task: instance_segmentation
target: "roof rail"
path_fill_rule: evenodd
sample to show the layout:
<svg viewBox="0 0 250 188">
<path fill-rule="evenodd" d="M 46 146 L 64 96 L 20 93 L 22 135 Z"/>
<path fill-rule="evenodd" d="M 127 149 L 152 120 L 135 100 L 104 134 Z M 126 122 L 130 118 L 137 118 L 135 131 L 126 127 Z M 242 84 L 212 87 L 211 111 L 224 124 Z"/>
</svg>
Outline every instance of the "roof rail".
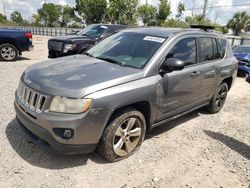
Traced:
<svg viewBox="0 0 250 188">
<path fill-rule="evenodd" d="M 216 27 L 212 26 L 200 25 L 190 25 L 190 28 L 199 29 L 206 31 L 209 31 L 214 29 Z"/>
</svg>

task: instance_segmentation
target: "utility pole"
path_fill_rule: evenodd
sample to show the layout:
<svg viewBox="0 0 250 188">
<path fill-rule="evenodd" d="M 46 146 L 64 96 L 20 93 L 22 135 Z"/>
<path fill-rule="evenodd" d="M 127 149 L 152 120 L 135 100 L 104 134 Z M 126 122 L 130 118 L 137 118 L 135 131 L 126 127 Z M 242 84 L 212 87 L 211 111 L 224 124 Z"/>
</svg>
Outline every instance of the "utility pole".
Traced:
<svg viewBox="0 0 250 188">
<path fill-rule="evenodd" d="M 5 17 L 6 15 L 6 11 L 5 4 L 5 0 L 3 0 L 3 13 Z"/>
<path fill-rule="evenodd" d="M 192 15 L 193 17 L 194 9 L 194 0 L 192 0 Z"/>
<path fill-rule="evenodd" d="M 205 0 L 204 5 L 202 17 L 205 18 L 206 17 L 206 13 L 208 2 L 208 0 Z"/>
</svg>

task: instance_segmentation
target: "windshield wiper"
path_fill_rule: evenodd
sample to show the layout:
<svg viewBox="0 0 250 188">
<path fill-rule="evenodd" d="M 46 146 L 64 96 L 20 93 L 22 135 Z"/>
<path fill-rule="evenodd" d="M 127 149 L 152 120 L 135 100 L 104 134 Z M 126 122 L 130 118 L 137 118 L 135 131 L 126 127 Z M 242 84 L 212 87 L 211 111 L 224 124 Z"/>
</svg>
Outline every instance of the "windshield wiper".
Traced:
<svg viewBox="0 0 250 188">
<path fill-rule="evenodd" d="M 84 33 L 85 34 L 81 34 L 81 36 L 86 36 L 93 39 L 95 37 L 93 37 L 89 35 Z"/>
<path fill-rule="evenodd" d="M 87 52 L 85 52 L 81 53 L 90 57 L 95 57 L 93 55 Z"/>
<path fill-rule="evenodd" d="M 126 64 L 113 59 L 105 57 L 95 57 L 98 59 L 110 62 L 111 63 L 117 64 L 121 66 L 126 66 Z"/>
</svg>

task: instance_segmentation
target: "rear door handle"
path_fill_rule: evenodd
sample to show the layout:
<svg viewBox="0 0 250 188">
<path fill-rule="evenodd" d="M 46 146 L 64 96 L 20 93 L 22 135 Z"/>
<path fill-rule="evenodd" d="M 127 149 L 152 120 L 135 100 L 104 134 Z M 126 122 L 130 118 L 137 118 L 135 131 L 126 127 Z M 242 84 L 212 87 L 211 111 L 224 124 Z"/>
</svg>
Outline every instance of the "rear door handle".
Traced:
<svg viewBox="0 0 250 188">
<path fill-rule="evenodd" d="M 200 75 L 200 72 L 196 71 L 195 70 L 192 74 L 191 72 L 191 77 L 196 77 Z"/>
</svg>

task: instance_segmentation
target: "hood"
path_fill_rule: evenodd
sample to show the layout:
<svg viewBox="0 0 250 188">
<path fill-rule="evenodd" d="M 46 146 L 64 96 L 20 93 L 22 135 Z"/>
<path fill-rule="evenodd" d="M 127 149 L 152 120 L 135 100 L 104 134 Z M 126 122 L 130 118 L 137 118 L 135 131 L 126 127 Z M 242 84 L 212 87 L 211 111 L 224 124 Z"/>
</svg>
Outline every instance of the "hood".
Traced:
<svg viewBox="0 0 250 188">
<path fill-rule="evenodd" d="M 60 41 L 69 40 L 73 41 L 71 40 L 94 40 L 91 38 L 86 36 L 78 35 L 67 35 L 63 36 L 60 36 L 48 39 L 51 40 L 59 40 Z"/>
<path fill-rule="evenodd" d="M 243 59 L 244 57 L 248 55 L 248 53 L 234 53 L 234 56 L 239 60 Z"/>
<path fill-rule="evenodd" d="M 139 79 L 143 77 L 143 72 L 142 70 L 129 67 L 126 67 L 111 63 L 84 55 L 77 55 L 73 56 L 69 56 L 56 59 L 50 60 L 30 66 L 24 73 L 22 78 L 26 84 L 35 89 L 43 93 L 51 95 L 57 95 L 61 96 L 79 98 L 100 90 L 134 80 Z"/>
</svg>

